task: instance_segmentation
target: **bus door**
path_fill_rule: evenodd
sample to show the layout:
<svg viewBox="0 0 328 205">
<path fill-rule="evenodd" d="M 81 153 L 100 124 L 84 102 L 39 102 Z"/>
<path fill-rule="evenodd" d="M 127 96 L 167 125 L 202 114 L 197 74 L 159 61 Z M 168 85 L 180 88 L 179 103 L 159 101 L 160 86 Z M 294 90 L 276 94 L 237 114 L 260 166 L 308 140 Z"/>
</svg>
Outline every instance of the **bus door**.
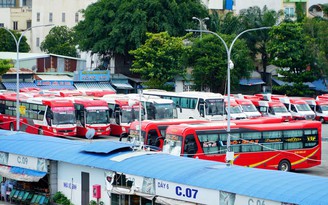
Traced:
<svg viewBox="0 0 328 205">
<path fill-rule="evenodd" d="M 83 135 L 84 129 L 82 128 L 84 128 L 86 123 L 85 118 L 85 113 L 84 106 L 79 104 L 75 104 L 74 106 L 75 108 L 77 124 L 77 134 L 78 136 Z"/>
<path fill-rule="evenodd" d="M 205 103 L 204 99 L 200 98 L 202 99 L 199 99 L 199 103 L 198 108 L 200 114 L 200 118 L 201 117 L 205 118 L 205 110 L 207 106 Z"/>
<path fill-rule="evenodd" d="M 183 147 L 184 145 L 183 152 L 183 156 L 190 157 L 194 157 L 194 156 L 197 152 L 198 150 L 196 142 L 194 135 L 190 134 L 191 135 L 187 135 L 185 139 L 184 143 Z"/>
</svg>

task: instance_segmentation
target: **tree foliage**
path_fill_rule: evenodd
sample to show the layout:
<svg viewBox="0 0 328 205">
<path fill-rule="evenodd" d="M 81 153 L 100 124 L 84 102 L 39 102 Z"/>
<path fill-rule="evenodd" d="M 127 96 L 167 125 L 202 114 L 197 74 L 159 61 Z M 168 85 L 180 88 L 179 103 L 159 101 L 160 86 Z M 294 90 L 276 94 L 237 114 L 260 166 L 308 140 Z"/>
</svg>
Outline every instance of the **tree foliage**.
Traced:
<svg viewBox="0 0 328 205">
<path fill-rule="evenodd" d="M 83 51 L 89 51 L 103 55 L 108 55 L 112 56 L 116 54 L 128 55 L 129 50 L 135 50 L 143 44 L 147 38 L 146 32 L 157 33 L 167 31 L 170 36 L 184 36 L 186 33 L 185 29 L 194 27 L 198 23 L 191 19 L 194 15 L 200 18 L 207 16 L 207 11 L 203 4 L 198 0 L 181 0 L 177 1 L 165 0 L 100 0 L 87 7 L 83 12 L 85 19 L 77 24 L 75 28 L 79 47 Z"/>
<path fill-rule="evenodd" d="M 41 51 L 43 51 L 47 53 L 51 53 L 60 55 L 76 57 L 77 56 L 76 45 L 74 42 L 74 31 L 66 26 L 56 26 L 51 29 L 49 33 L 46 37 L 44 41 L 42 42 L 40 47 Z"/>
<path fill-rule="evenodd" d="M 130 52 L 135 58 L 132 65 L 131 71 L 137 73 L 141 74 L 142 79 L 146 80 L 145 85 L 152 88 L 166 89 L 165 83 L 172 81 L 178 75 L 183 76 L 185 72 L 185 61 L 188 48 L 184 45 L 183 41 L 184 37 L 172 37 L 166 32 L 162 32 L 157 34 L 147 33 L 148 38 L 144 45 L 140 46 L 138 49 L 130 51 Z"/>
<path fill-rule="evenodd" d="M 303 23 L 303 29 L 305 33 L 307 42 L 306 49 L 310 58 L 310 67 L 313 72 L 317 78 L 321 78 L 323 76 L 328 76 L 328 21 L 324 20 L 321 18 L 306 18 Z"/>
<path fill-rule="evenodd" d="M 213 92 L 226 93 L 227 71 L 227 52 L 222 41 L 217 36 L 210 34 L 205 34 L 202 39 L 197 38 L 193 42 L 189 58 L 189 66 L 193 67 L 192 75 L 194 80 L 196 90 L 203 90 L 209 88 Z M 232 88 L 238 85 L 239 79 L 243 77 L 249 77 L 250 73 L 253 69 L 253 62 L 250 57 L 250 53 L 244 40 L 239 39 L 235 43 L 232 49 L 231 55 L 231 59 L 234 63 L 234 67 L 231 71 L 231 84 Z M 230 45 L 235 35 L 231 35 L 219 34 L 225 41 L 228 46 Z"/>
<path fill-rule="evenodd" d="M 13 52 L 17 52 L 16 42 L 15 41 L 13 37 L 7 30 L 3 29 L 2 30 L 0 26 L 0 51 Z M 27 42 L 27 38 L 24 36 L 23 36 L 19 44 L 19 52 L 28 52 L 30 51 L 30 47 Z M 19 32 L 12 30 L 9 31 L 14 35 L 17 42 L 18 44 L 19 39 L 21 36 L 21 34 Z"/>
<path fill-rule="evenodd" d="M 2 75 L 6 73 L 9 69 L 13 67 L 13 65 L 11 61 L 11 60 L 4 59 L 0 59 L 0 75 Z"/>
<path fill-rule="evenodd" d="M 281 11 L 269 10 L 265 5 L 262 10 L 256 6 L 254 7 L 249 7 L 248 9 L 244 9 L 240 11 L 240 18 L 241 24 L 240 28 L 244 30 L 262 27 L 270 27 L 276 24 L 283 13 Z M 259 30 L 245 33 L 240 37 L 247 41 L 247 44 L 251 51 L 254 61 L 259 55 L 261 60 L 260 64 L 264 73 L 266 73 L 266 69 L 270 60 L 270 56 L 267 50 L 267 43 L 271 40 L 269 34 L 269 30 Z M 263 75 L 263 79 L 266 83 L 265 75 Z M 242 30 L 238 31 L 241 32 Z"/>
</svg>

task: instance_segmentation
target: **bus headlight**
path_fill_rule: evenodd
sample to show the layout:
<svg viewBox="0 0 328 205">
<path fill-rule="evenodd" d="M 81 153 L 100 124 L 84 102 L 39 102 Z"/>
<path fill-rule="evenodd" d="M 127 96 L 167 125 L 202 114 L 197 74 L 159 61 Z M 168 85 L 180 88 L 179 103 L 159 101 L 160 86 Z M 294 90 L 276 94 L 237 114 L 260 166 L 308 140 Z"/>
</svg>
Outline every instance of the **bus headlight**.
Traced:
<svg viewBox="0 0 328 205">
<path fill-rule="evenodd" d="M 57 131 L 54 127 L 53 131 L 56 135 Z"/>
<path fill-rule="evenodd" d="M 110 129 L 110 127 L 108 127 L 107 126 L 106 131 L 109 131 Z"/>
<path fill-rule="evenodd" d="M 122 132 L 126 132 L 126 128 L 124 127 L 122 127 Z"/>
</svg>

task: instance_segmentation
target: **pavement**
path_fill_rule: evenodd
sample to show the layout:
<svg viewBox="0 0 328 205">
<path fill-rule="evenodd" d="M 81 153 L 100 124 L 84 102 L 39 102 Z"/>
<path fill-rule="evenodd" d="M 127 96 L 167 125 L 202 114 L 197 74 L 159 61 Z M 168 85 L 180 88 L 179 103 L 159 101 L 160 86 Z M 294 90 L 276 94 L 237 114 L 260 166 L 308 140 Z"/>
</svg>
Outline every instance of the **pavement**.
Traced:
<svg viewBox="0 0 328 205">
<path fill-rule="evenodd" d="M 13 205 L 11 203 L 3 201 L 0 201 L 0 205 Z"/>
</svg>

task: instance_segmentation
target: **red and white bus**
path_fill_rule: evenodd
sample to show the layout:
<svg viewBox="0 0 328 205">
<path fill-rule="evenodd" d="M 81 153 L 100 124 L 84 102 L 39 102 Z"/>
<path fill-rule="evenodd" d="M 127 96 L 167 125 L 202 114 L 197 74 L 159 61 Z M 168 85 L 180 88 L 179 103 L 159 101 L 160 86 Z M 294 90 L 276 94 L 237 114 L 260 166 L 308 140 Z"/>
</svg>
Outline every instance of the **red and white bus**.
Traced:
<svg viewBox="0 0 328 205">
<path fill-rule="evenodd" d="M 110 135 L 110 130 L 109 109 L 106 101 L 102 100 L 96 100 L 80 98 L 74 98 L 74 101 L 73 101 L 76 113 L 77 125 L 77 136 L 85 136 L 88 130 L 90 129 L 94 129 L 95 131 L 95 136 L 106 135 Z"/>
<path fill-rule="evenodd" d="M 242 111 L 246 114 L 247 118 L 251 119 L 252 118 L 256 118 L 261 117 L 261 113 L 257 110 L 255 106 L 250 99 L 235 99 L 235 101 L 239 104 L 242 109 Z"/>
<path fill-rule="evenodd" d="M 47 135 L 52 136 L 75 136 L 77 131 L 76 126 L 75 109 L 72 101 L 70 100 L 59 98 L 33 97 L 20 93 L 20 130 L 30 133 L 37 134 Z M 0 95 L 0 113 L 1 111 L 0 119 L 1 123 L 0 127 L 3 129 L 12 130 L 16 130 L 16 94 L 12 94 L 6 95 Z"/>
<path fill-rule="evenodd" d="M 127 137 L 129 133 L 130 124 L 134 121 L 139 119 L 139 113 L 141 110 L 141 118 L 143 121 L 144 117 L 144 111 L 142 105 L 140 110 L 139 102 L 129 100 L 126 95 L 114 94 L 112 95 L 106 95 L 102 97 L 96 99 L 101 99 L 107 102 L 109 110 L 110 123 L 111 131 L 111 135 L 123 137 Z"/>
<path fill-rule="evenodd" d="M 141 137 L 140 141 L 142 141 L 144 145 L 149 145 L 157 147 L 161 149 L 163 148 L 166 130 L 169 125 L 188 124 L 196 124 L 210 122 L 206 120 L 190 119 L 167 119 L 165 120 L 153 121 L 149 120 L 145 120 L 141 122 Z M 139 121 L 135 121 L 131 123 L 130 128 L 130 133 L 129 140 L 131 140 L 131 138 L 138 139 L 139 135 Z"/>
<path fill-rule="evenodd" d="M 234 164 L 242 166 L 278 170 L 288 171 L 296 169 L 308 168 L 320 165 L 321 161 L 321 131 L 322 133 L 321 123 L 317 121 L 291 121 L 293 122 L 254 124 L 231 124 L 230 141 L 231 146 L 230 151 L 234 152 Z M 222 162 L 226 162 L 227 142 L 228 135 L 225 124 L 217 125 L 213 124 L 187 125 L 172 125 L 167 128 L 163 151 L 172 154 Z"/>
</svg>

